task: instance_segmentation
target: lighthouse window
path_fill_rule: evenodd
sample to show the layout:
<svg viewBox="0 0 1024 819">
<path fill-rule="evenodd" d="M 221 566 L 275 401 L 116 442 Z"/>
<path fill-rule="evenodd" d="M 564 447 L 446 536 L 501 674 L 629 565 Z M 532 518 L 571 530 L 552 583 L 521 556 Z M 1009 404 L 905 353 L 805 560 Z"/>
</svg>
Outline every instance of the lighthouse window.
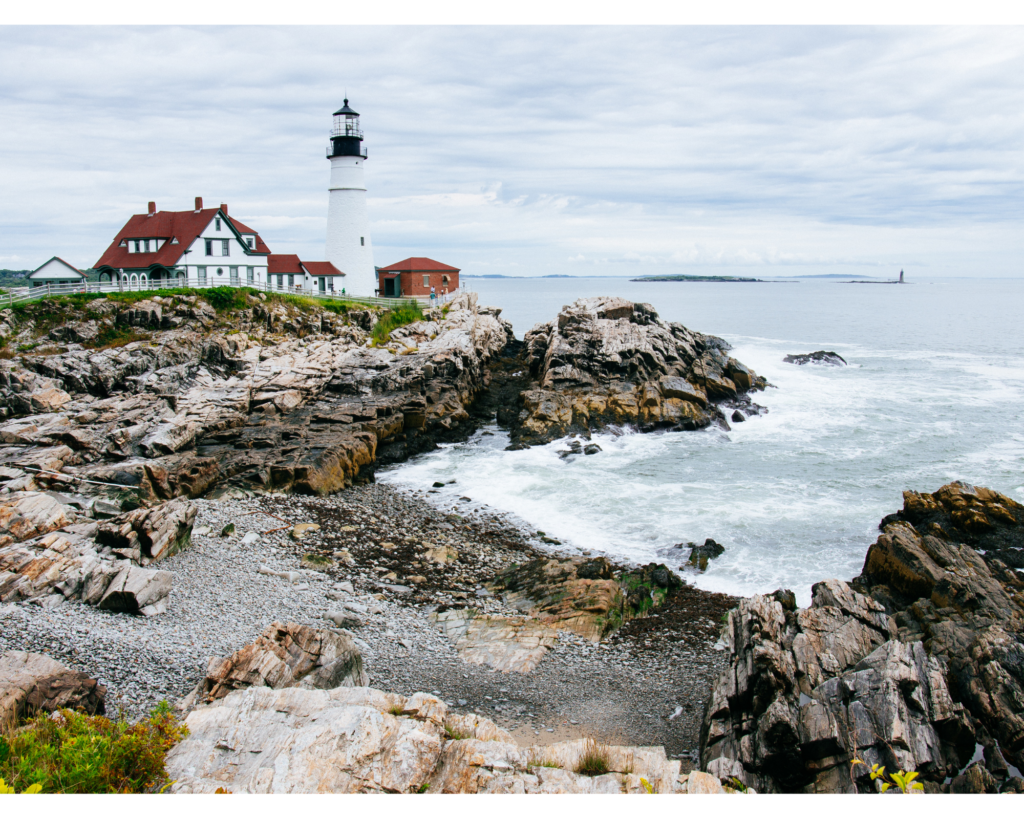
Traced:
<svg viewBox="0 0 1024 819">
<path fill-rule="evenodd" d="M 361 246 L 365 246 L 365 237 L 360 237 L 360 240 Z"/>
</svg>

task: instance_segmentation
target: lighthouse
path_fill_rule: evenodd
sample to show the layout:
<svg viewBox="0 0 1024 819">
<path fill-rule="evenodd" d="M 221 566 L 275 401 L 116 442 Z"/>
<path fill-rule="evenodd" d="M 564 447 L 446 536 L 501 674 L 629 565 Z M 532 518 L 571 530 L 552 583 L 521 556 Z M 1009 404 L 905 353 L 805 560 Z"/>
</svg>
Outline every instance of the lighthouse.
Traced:
<svg viewBox="0 0 1024 819">
<path fill-rule="evenodd" d="M 359 114 L 350 108 L 345 98 L 343 107 L 333 114 L 333 122 L 327 154 L 331 164 L 326 249 L 326 259 L 344 273 L 344 286 L 348 294 L 360 296 L 373 296 L 377 285 L 366 205 L 366 191 L 363 166 L 367 157 L 359 121 Z"/>
</svg>

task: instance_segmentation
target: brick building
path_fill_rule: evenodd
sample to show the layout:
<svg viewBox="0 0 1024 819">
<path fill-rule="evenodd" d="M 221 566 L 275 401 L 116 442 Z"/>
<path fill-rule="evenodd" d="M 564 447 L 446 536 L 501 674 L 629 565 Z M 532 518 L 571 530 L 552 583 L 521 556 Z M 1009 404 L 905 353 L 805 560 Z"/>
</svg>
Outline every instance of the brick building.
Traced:
<svg viewBox="0 0 1024 819">
<path fill-rule="evenodd" d="M 450 294 L 459 289 L 459 269 L 425 257 L 412 257 L 386 267 L 378 268 L 378 295 L 383 297 L 412 296 L 429 296 L 432 286 L 439 297 L 446 289 Z"/>
</svg>

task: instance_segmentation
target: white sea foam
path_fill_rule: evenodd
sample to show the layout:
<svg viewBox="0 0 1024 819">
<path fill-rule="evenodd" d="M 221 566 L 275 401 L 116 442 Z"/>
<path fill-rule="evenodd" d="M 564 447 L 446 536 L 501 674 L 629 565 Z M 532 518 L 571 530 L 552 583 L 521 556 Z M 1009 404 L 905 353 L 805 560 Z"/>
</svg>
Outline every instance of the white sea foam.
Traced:
<svg viewBox="0 0 1024 819">
<path fill-rule="evenodd" d="M 930 491 L 959 478 L 1024 498 L 1019 475 L 1024 449 L 1018 409 L 1024 402 L 1024 360 L 1019 342 L 1008 348 L 991 335 L 1010 325 L 1001 314 L 974 326 L 971 349 L 961 349 L 919 316 L 908 330 L 906 311 L 878 298 L 873 309 L 893 311 L 890 318 L 874 316 L 852 342 L 850 328 L 838 322 L 833 340 L 805 341 L 825 325 L 813 310 L 789 340 L 766 335 L 725 335 L 734 347 L 732 354 L 776 385 L 753 398 L 770 411 L 724 431 L 594 434 L 601 453 L 560 458 L 565 441 L 509 453 L 506 434 L 492 427 L 464 444 L 445 446 L 379 474 L 379 480 L 426 492 L 435 481 L 457 481 L 425 496 L 443 508 L 487 508 L 505 513 L 574 547 L 634 562 L 685 560 L 686 551 L 668 551 L 675 544 L 714 538 L 727 548 L 703 575 L 690 578 L 704 588 L 743 595 L 791 587 L 802 605 L 809 602 L 812 583 L 831 577 L 848 579 L 859 573 L 880 518 L 902 506 L 902 489 Z M 753 288 L 727 287 L 731 310 L 753 325 L 766 320 Z M 847 367 L 796 366 L 782 362 L 784 354 L 832 349 L 851 362 Z M 812 298 L 835 299 L 835 287 L 806 290 Z M 548 318 L 572 298 L 558 291 Z M 960 302 L 975 296 L 957 291 Z"/>
</svg>

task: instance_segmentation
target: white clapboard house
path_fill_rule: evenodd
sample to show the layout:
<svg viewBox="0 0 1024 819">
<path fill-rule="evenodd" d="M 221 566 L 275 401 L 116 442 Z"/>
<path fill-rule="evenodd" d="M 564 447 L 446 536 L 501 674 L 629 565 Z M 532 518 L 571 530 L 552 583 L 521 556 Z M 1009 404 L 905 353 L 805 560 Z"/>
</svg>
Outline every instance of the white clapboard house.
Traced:
<svg viewBox="0 0 1024 819">
<path fill-rule="evenodd" d="M 309 291 L 329 292 L 342 290 L 344 273 L 326 262 L 287 264 L 285 276 L 279 254 L 273 254 L 257 232 L 228 215 L 228 205 L 222 204 L 216 208 L 203 208 L 202 197 L 196 197 L 194 211 L 158 211 L 154 202 L 149 203 L 148 213 L 132 215 L 94 266 L 101 282 L 120 282 L 126 289 L 185 286 L 254 286 Z"/>
<path fill-rule="evenodd" d="M 87 280 L 85 274 L 59 257 L 54 256 L 26 277 L 30 287 L 38 287 L 50 284 L 55 285 L 81 284 Z"/>
</svg>

